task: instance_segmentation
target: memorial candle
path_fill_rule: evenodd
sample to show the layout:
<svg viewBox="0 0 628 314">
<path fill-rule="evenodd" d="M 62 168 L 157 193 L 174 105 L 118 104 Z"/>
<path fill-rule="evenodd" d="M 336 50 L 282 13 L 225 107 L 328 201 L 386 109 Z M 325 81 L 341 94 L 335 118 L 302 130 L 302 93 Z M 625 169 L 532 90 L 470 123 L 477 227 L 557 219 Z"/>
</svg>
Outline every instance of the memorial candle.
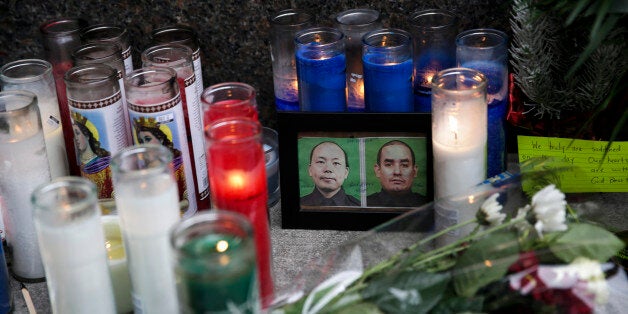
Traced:
<svg viewBox="0 0 628 314">
<path fill-rule="evenodd" d="M 272 301 L 273 283 L 271 273 L 270 242 L 267 207 L 267 184 L 265 170 L 265 160 L 261 137 L 262 128 L 259 122 L 246 118 L 230 118 L 217 121 L 207 126 L 205 131 L 208 153 L 208 165 L 210 181 L 212 208 L 238 212 L 247 217 L 253 225 L 262 300 L 265 307 Z"/>
<path fill-rule="evenodd" d="M 247 117 L 258 121 L 258 115 L 255 89 L 251 86 L 245 83 L 235 82 L 227 82 L 210 86 L 203 91 L 201 98 L 203 104 L 204 118 L 205 126 L 213 122 L 224 118 L 233 117 Z"/>
<path fill-rule="evenodd" d="M 396 29 L 383 29 L 367 33 L 363 39 L 363 57 L 365 92 L 365 106 L 367 112 L 412 112 L 414 108 L 412 93 L 412 46 L 410 34 L 402 30 Z"/>
<path fill-rule="evenodd" d="M 97 201 L 95 185 L 87 179 L 75 177 L 61 177 L 37 188 L 32 195 L 35 223 L 50 294 L 52 311 L 56 313 L 115 313 L 115 304 L 112 286 L 107 264 L 107 257 L 99 207 Z"/>
<path fill-rule="evenodd" d="M 301 111 L 315 111 L 340 112 L 345 111 L 346 97 L 346 79 L 345 75 L 346 61 L 344 37 L 340 30 L 324 27 L 305 29 L 296 34 L 296 63 Z"/>
<path fill-rule="evenodd" d="M 117 313 L 129 313 L 133 311 L 132 294 L 131 280 L 129 274 L 128 265 L 119 224 L 119 219 L 117 215 L 107 215 L 102 217 L 102 226 L 104 231 L 105 241 L 105 247 L 107 251 L 109 273 L 111 278 Z"/>
<path fill-rule="evenodd" d="M 92 25 L 83 29 L 80 36 L 83 41 L 89 43 L 103 43 L 114 44 L 120 47 L 125 71 L 127 73 L 133 71 L 132 54 L 132 48 L 129 42 L 129 35 L 126 29 L 121 26 L 105 24 L 99 24 L 97 25 Z"/>
<path fill-rule="evenodd" d="M 279 162 L 278 139 L 278 135 L 276 131 L 270 128 L 264 127 L 263 130 L 263 138 L 267 181 L 268 193 L 268 201 L 269 207 L 275 204 L 279 201 L 280 194 L 279 183 Z"/>
</svg>

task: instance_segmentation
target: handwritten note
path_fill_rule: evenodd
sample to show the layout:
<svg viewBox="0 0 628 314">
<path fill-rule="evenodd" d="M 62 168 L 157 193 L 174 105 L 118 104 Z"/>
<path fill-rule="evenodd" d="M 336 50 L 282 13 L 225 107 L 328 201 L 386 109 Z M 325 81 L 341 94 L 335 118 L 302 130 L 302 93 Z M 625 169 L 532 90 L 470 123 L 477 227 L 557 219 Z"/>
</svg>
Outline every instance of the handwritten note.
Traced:
<svg viewBox="0 0 628 314">
<path fill-rule="evenodd" d="M 565 192 L 628 192 L 628 141 L 613 142 L 605 157 L 604 153 L 609 142 L 584 140 L 575 140 L 563 138 L 518 136 L 519 161 L 522 162 L 536 157 L 549 158 L 549 166 L 559 168 L 570 167 L 570 171 L 560 171 L 560 187 Z"/>
</svg>

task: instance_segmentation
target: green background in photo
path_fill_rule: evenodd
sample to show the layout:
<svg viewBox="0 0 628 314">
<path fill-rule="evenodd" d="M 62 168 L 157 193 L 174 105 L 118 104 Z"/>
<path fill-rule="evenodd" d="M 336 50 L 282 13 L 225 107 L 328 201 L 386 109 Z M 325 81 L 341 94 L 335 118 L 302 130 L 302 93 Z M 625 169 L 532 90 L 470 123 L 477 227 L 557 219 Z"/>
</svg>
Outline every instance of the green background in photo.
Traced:
<svg viewBox="0 0 628 314">
<path fill-rule="evenodd" d="M 374 169 L 377 159 L 377 154 L 380 147 L 387 142 L 393 140 L 401 140 L 410 146 L 414 152 L 415 156 L 416 164 L 418 166 L 417 177 L 413 180 L 412 191 L 425 196 L 427 192 L 427 180 L 426 175 L 427 171 L 426 158 L 426 138 L 365 138 L 365 160 L 366 182 L 366 187 L 367 195 L 381 191 L 381 185 L 378 178 L 375 175 Z"/>
<path fill-rule="evenodd" d="M 346 152 L 348 160 L 349 170 L 348 178 L 344 181 L 343 186 L 346 194 L 353 196 L 360 200 L 360 183 L 359 144 L 359 140 L 352 138 L 318 138 L 300 138 L 298 141 L 298 154 L 299 178 L 300 198 L 312 192 L 314 185 L 312 179 L 308 174 L 309 159 L 312 148 L 323 141 L 332 141 L 338 144 Z"/>
</svg>

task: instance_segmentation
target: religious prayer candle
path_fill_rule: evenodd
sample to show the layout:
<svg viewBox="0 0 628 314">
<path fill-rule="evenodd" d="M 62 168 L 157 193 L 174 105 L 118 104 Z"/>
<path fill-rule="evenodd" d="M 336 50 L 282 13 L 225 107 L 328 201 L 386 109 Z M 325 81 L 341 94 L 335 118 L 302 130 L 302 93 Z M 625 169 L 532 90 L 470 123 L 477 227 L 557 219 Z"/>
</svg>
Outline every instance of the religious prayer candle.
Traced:
<svg viewBox="0 0 628 314">
<path fill-rule="evenodd" d="M 133 302 L 136 313 L 175 313 L 179 312 L 174 272 L 174 259 L 169 242 L 169 231 L 180 219 L 177 186 L 171 168 L 172 154 L 167 147 L 159 145 L 146 144 L 129 147 L 113 157 L 112 163 L 114 182 L 116 190 L 115 200 L 126 251 L 133 290 Z"/>
<path fill-rule="evenodd" d="M 192 169 L 192 180 L 194 181 L 196 194 L 196 202 L 198 209 L 209 209 L 209 183 L 207 175 L 207 171 L 203 130 L 204 126 L 203 115 L 200 99 L 197 86 L 200 82 L 196 78 L 192 61 L 192 50 L 187 46 L 176 44 L 164 44 L 151 47 L 145 50 L 142 54 L 142 62 L 143 66 L 170 67 L 176 71 L 178 84 L 180 89 L 183 112 L 186 131 L 188 138 L 188 146 Z"/>
<path fill-rule="evenodd" d="M 69 175 L 68 161 L 67 156 L 61 123 L 61 119 L 55 87 L 54 79 L 52 75 L 52 65 L 48 62 L 44 60 L 34 59 L 24 59 L 5 64 L 0 70 L 0 85 L 3 90 L 27 90 L 33 92 L 37 97 L 37 102 L 40 112 L 47 153 L 51 176 L 53 178 Z"/>
<path fill-rule="evenodd" d="M 227 82 L 213 85 L 205 89 L 201 97 L 203 103 L 204 119 L 205 126 L 221 119 L 233 117 L 247 117 L 258 121 L 258 115 L 255 89 L 251 86 L 245 83 L 235 82 Z"/>
<path fill-rule="evenodd" d="M 364 95 L 364 74 L 362 62 L 362 38 L 368 32 L 373 31 L 382 27 L 380 14 L 377 10 L 360 8 L 362 9 L 352 9 L 341 12 L 335 17 L 334 21 L 335 27 L 343 32 L 345 40 L 347 66 L 346 71 L 347 99 L 347 110 L 351 112 L 362 112 L 365 110 Z"/>
<path fill-rule="evenodd" d="M 74 131 L 74 144 L 79 160 L 81 175 L 96 184 L 99 199 L 109 199 L 113 198 L 110 163 L 111 157 L 124 148 L 132 144 L 123 101 L 119 83 L 118 70 L 104 64 L 93 64 L 89 65 L 77 66 L 66 72 L 64 79 L 67 91 L 67 98 L 70 109 L 72 126 Z"/>
<path fill-rule="evenodd" d="M 397 29 L 382 29 L 365 34 L 363 41 L 363 52 L 362 57 L 364 69 L 365 93 L 365 106 L 367 112 L 412 112 L 414 109 L 412 91 L 412 45 L 410 33 Z"/>
<path fill-rule="evenodd" d="M 346 79 L 345 75 L 346 61 L 344 35 L 337 29 L 325 27 L 319 27 L 303 30 L 296 34 L 296 63 L 299 91 L 299 101 L 302 111 L 333 112 L 341 112 L 346 110 Z"/>
<path fill-rule="evenodd" d="M 485 161 L 487 132 L 486 85 L 486 79 L 483 74 L 475 70 L 462 68 L 451 68 L 438 73 L 432 81 L 432 137 L 434 170 L 435 218 L 437 228 L 443 228 L 473 218 L 475 210 L 468 209 L 464 199 L 460 202 L 444 202 L 465 192 L 486 179 L 486 165 Z"/>
<path fill-rule="evenodd" d="M 46 275 L 52 310 L 55 313 L 115 313 L 115 305 L 112 285 L 108 270 L 104 236 L 95 185 L 87 179 L 76 177 L 61 177 L 37 188 L 32 195 L 35 224 Z"/>
<path fill-rule="evenodd" d="M 414 70 L 413 75 L 414 79 L 413 83 L 414 99 L 414 111 L 419 112 L 431 112 L 431 79 L 440 71 L 455 66 L 455 37 L 457 33 L 457 19 L 454 14 L 448 11 L 437 9 L 430 9 L 414 12 L 411 16 L 409 21 L 411 33 L 413 38 L 413 62 Z"/>
<path fill-rule="evenodd" d="M 506 170 L 506 148 L 505 121 L 508 99 L 508 58 L 507 35 L 501 31 L 490 29 L 474 29 L 459 34 L 456 39 L 456 55 L 458 66 L 477 70 L 483 73 L 488 80 L 487 91 L 488 113 L 488 140 L 487 161 L 488 177 L 492 177 L 501 173 Z"/>
<path fill-rule="evenodd" d="M 176 261 L 175 271 L 177 278 L 180 305 L 184 313 L 258 313 L 260 309 L 255 254 L 255 244 L 252 227 L 246 217 L 238 213 L 219 210 L 211 210 L 182 221 L 173 228 L 171 239 Z"/>
<path fill-rule="evenodd" d="M 63 18 L 46 21 L 40 25 L 40 32 L 42 35 L 45 57 L 52 65 L 53 69 L 53 75 L 55 83 L 62 128 L 69 168 L 71 175 L 80 175 L 80 165 L 75 151 L 73 142 L 74 134 L 71 121 L 70 112 L 67 101 L 66 90 L 64 75 L 73 65 L 71 57 L 71 53 L 81 45 L 80 34 L 80 30 L 88 25 L 84 20 L 73 18 L 67 19 Z"/>
<path fill-rule="evenodd" d="M 193 215 L 198 209 L 196 198 L 195 186 L 188 140 L 189 139 L 185 124 L 184 113 L 180 90 L 177 80 L 177 72 L 169 67 L 146 67 L 133 71 L 125 77 L 125 90 L 129 107 L 129 113 L 132 123 L 134 144 L 158 144 L 167 147 L 173 155 L 172 169 L 177 182 L 181 209 L 181 214 L 187 217 Z"/>
<path fill-rule="evenodd" d="M 274 90 L 276 109 L 279 111 L 299 111 L 298 88 L 297 75 L 295 61 L 295 44 L 294 39 L 297 32 L 307 28 L 312 27 L 314 19 L 312 15 L 302 10 L 296 9 L 287 9 L 274 14 L 270 19 L 271 28 L 270 33 L 270 51 L 272 63 Z"/>
<path fill-rule="evenodd" d="M 280 197 L 279 180 L 279 158 L 278 135 L 276 131 L 267 127 L 263 127 L 263 145 L 265 157 L 265 161 L 268 192 L 268 201 L 269 207 L 277 203 Z"/>
<path fill-rule="evenodd" d="M 89 26 L 81 30 L 80 36 L 83 42 L 88 43 L 101 43 L 114 44 L 120 47 L 125 71 L 127 73 L 133 71 L 132 54 L 132 48 L 129 42 L 129 35 L 126 28 L 121 26 L 105 24 L 98 24 Z"/>
<path fill-rule="evenodd" d="M 119 223 L 119 219 L 117 215 L 107 215 L 102 217 L 102 223 L 105 239 L 105 247 L 107 252 L 109 272 L 111 278 L 116 306 L 117 313 L 129 313 L 133 311 L 132 292 L 131 281 L 128 268 L 128 264 Z"/>
<path fill-rule="evenodd" d="M 45 276 L 33 220 L 30 200 L 31 194 L 37 186 L 47 183 L 51 180 L 40 116 L 38 108 L 36 95 L 30 91 L 0 91 L 0 138 L 0 196 L 2 200 L 2 212 L 7 233 L 6 238 L 8 245 L 12 250 L 11 270 L 14 276 L 23 281 L 32 281 L 41 280 Z"/>
<path fill-rule="evenodd" d="M 257 259 L 257 266 L 260 282 L 260 289 L 263 305 L 268 306 L 272 300 L 273 290 L 273 282 L 271 273 L 270 242 L 267 207 L 268 196 L 265 169 L 265 158 L 261 139 L 262 133 L 262 128 L 259 122 L 246 118 L 221 119 L 209 125 L 205 132 L 206 136 L 208 153 L 208 165 L 210 181 L 212 208 L 237 212 L 247 217 L 253 225 Z"/>
</svg>

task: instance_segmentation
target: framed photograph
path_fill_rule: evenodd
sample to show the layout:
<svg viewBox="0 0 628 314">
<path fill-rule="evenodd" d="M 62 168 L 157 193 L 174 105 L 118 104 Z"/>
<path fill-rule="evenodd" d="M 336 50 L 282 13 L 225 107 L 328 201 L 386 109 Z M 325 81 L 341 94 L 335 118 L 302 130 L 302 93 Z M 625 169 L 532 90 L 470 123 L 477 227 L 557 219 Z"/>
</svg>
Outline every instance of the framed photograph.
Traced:
<svg viewBox="0 0 628 314">
<path fill-rule="evenodd" d="M 419 208 L 433 200 L 431 133 L 431 115 L 423 113 L 330 113 L 308 112 L 278 112 L 278 124 L 281 180 L 282 228 L 349 230 L 368 230 L 402 213 Z M 425 230 L 431 228 L 433 212 L 425 207 Z"/>
</svg>

